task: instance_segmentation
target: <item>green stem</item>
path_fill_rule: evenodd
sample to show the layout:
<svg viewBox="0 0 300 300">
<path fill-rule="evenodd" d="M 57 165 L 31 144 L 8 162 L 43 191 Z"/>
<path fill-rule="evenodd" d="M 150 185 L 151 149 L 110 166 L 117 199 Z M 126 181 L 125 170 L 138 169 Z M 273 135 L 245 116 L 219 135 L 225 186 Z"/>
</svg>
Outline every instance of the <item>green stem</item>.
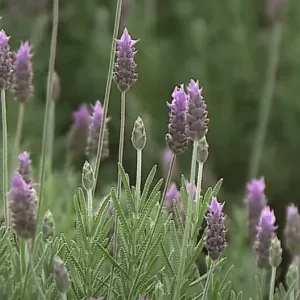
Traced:
<svg viewBox="0 0 300 300">
<path fill-rule="evenodd" d="M 52 170 L 53 152 L 54 145 L 55 129 L 55 109 L 56 105 L 54 101 L 52 100 L 50 103 L 49 125 L 49 130 L 48 147 L 47 145 L 48 151 L 49 168 L 49 172 L 50 174 Z"/>
<path fill-rule="evenodd" d="M 140 203 L 141 183 L 141 179 L 142 161 L 142 150 L 137 150 L 137 162 L 136 179 L 136 205 L 137 203 L 136 213 L 140 212 L 139 211 Z"/>
<path fill-rule="evenodd" d="M 157 227 L 158 223 L 164 203 L 164 202 L 166 195 L 171 179 L 176 159 L 176 155 L 174 153 L 173 155 L 170 164 L 165 184 L 160 203 L 155 219 L 154 224 L 154 226 L 153 226 L 144 251 L 138 268 L 131 288 L 128 299 L 132 299 L 140 274 L 144 265 L 145 259 L 151 244 L 155 231 Z"/>
<path fill-rule="evenodd" d="M 93 194 L 91 189 L 87 190 L 87 207 L 88 225 L 88 235 L 91 236 L 92 229 L 93 213 Z"/>
<path fill-rule="evenodd" d="M 95 192 L 99 171 L 100 165 L 103 146 L 104 137 L 105 123 L 107 115 L 110 95 L 111 87 L 113 76 L 114 64 L 115 58 L 116 44 L 116 40 L 118 36 L 118 33 L 120 22 L 122 4 L 122 0 L 117 0 L 117 5 L 113 32 L 113 36 L 111 48 L 109 67 L 107 80 L 104 99 L 103 108 L 103 113 L 101 123 L 99 139 L 95 166 L 94 170 L 95 174 L 95 179 L 96 183 L 94 189 Z"/>
<path fill-rule="evenodd" d="M 37 228 L 36 232 L 39 232 L 39 220 L 43 197 L 43 191 L 45 178 L 45 174 L 46 168 L 45 169 L 46 162 L 46 158 L 48 142 L 49 124 L 50 111 L 52 99 L 52 87 L 53 77 L 55 62 L 56 51 L 57 37 L 58 26 L 59 16 L 59 0 L 53 0 L 53 25 L 52 30 L 51 45 L 49 62 L 49 66 L 47 84 L 46 104 L 44 120 L 43 131 L 42 149 L 41 156 L 39 178 L 39 182 L 40 186 L 38 195 L 37 224 Z M 35 242 L 35 235 L 32 240 L 33 244 L 32 245 L 32 249 Z"/>
<path fill-rule="evenodd" d="M 124 140 L 125 133 L 126 101 L 126 92 L 122 92 L 121 95 L 121 122 L 120 129 L 119 146 L 119 150 L 118 161 L 121 166 L 123 166 L 123 162 Z M 118 260 L 118 254 L 117 256 L 118 249 L 117 245 L 118 241 L 118 235 L 117 237 L 118 227 L 118 220 L 117 215 L 115 215 L 114 230 L 113 254 L 116 261 Z M 121 195 L 121 175 L 119 170 L 118 173 L 117 194 L 118 201 L 120 201 Z M 114 266 L 113 264 L 111 268 L 110 281 L 107 299 L 109 299 L 112 287 L 113 281 L 114 270 Z"/>
<path fill-rule="evenodd" d="M 273 96 L 276 79 L 276 71 L 278 66 L 280 45 L 282 40 L 283 24 L 281 23 L 274 23 L 273 27 L 272 32 L 271 40 L 269 44 L 269 48 L 267 69 L 266 80 L 262 94 L 260 102 L 259 117 L 255 137 L 253 143 L 252 153 L 251 156 L 249 170 L 249 179 L 257 177 L 259 171 L 259 167 L 264 147 L 265 139 L 267 131 Z"/>
<path fill-rule="evenodd" d="M 64 294 L 60 294 L 62 300 L 67 300 L 67 296 L 64 292 Z"/>
<path fill-rule="evenodd" d="M 208 295 L 209 285 L 212 278 L 213 271 L 214 265 L 214 261 L 212 261 L 210 267 L 209 272 L 208 270 L 208 275 L 204 290 L 202 298 L 203 300 L 207 300 L 208 298 L 207 293 Z"/>
<path fill-rule="evenodd" d="M 177 278 L 177 282 L 176 284 L 174 298 L 172 299 L 180 299 L 180 292 L 183 280 L 185 263 L 186 254 L 187 254 L 188 241 L 190 233 L 190 229 L 192 221 L 192 213 L 193 205 L 192 192 L 188 190 L 189 194 L 188 201 L 188 205 L 186 221 L 183 238 L 180 254 L 181 259 L 180 261 Z M 193 146 L 193 150 L 191 166 L 190 179 L 190 188 L 192 189 L 195 183 L 196 168 L 197 156 L 198 141 L 194 141 Z"/>
<path fill-rule="evenodd" d="M 272 272 L 270 286 L 269 300 L 273 300 L 274 292 L 275 285 L 276 271 L 276 267 L 272 267 Z"/>
<path fill-rule="evenodd" d="M 7 197 L 8 187 L 8 161 L 7 156 L 8 156 L 7 135 L 7 120 L 6 101 L 6 97 L 5 90 L 1 88 L 1 98 L 2 120 L 2 148 L 3 146 L 2 152 L 2 156 L 3 172 L 2 176 L 3 180 L 3 199 L 5 216 L 5 220 L 7 227 L 9 224 L 9 213 Z"/>
<path fill-rule="evenodd" d="M 22 136 L 22 132 L 24 120 L 25 109 L 25 105 L 24 103 L 20 103 L 19 105 L 18 120 L 16 134 L 15 138 L 13 151 L 11 157 L 11 167 L 10 165 L 11 173 L 12 173 L 16 167 L 17 157 L 20 151 L 20 145 Z"/>
<path fill-rule="evenodd" d="M 203 172 L 203 167 L 205 165 L 201 162 L 199 162 L 198 165 L 198 172 L 197 183 L 196 200 L 196 212 L 197 220 L 198 222 L 200 207 L 200 200 L 202 184 Z"/>
</svg>

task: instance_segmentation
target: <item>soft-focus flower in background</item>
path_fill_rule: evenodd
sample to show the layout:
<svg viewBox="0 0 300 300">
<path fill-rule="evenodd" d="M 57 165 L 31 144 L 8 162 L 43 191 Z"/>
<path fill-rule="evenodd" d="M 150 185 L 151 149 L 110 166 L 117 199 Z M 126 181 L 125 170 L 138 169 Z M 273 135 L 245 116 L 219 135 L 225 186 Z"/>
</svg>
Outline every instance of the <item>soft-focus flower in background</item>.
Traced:
<svg viewBox="0 0 300 300">
<path fill-rule="evenodd" d="M 20 154 L 18 158 L 18 172 L 22 177 L 24 181 L 28 184 L 32 183 L 32 169 L 30 155 L 29 153 L 25 151 Z"/>
</svg>

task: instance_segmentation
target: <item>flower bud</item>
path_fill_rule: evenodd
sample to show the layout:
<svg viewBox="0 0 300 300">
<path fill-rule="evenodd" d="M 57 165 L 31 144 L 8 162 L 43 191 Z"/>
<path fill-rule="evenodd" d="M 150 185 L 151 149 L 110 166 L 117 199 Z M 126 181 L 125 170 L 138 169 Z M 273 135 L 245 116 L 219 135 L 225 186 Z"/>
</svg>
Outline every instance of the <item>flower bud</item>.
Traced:
<svg viewBox="0 0 300 300">
<path fill-rule="evenodd" d="M 197 161 L 200 163 L 205 163 L 208 157 L 209 152 L 208 151 L 209 146 L 207 142 L 205 135 L 199 142 L 197 150 Z"/>
<path fill-rule="evenodd" d="M 131 140 L 133 145 L 136 150 L 143 150 L 144 146 L 145 148 L 146 140 L 146 136 L 145 127 L 143 121 L 140 117 L 138 117 L 135 122 L 133 128 Z"/>
<path fill-rule="evenodd" d="M 82 183 L 83 187 L 87 190 L 91 190 L 94 188 L 95 184 L 95 179 L 93 170 L 91 166 L 88 161 L 85 161 L 82 172 Z"/>
<path fill-rule="evenodd" d="M 54 235 L 55 233 L 55 225 L 54 221 L 53 216 L 50 210 L 48 210 L 45 214 L 43 220 L 42 227 L 43 239 L 46 240 L 50 237 Z"/>
<path fill-rule="evenodd" d="M 282 251 L 281 244 L 276 235 L 272 242 L 271 241 L 270 256 L 270 263 L 272 267 L 276 268 L 281 264 L 282 258 Z"/>
<path fill-rule="evenodd" d="M 57 256 L 55 256 L 54 261 L 54 276 L 56 284 L 58 291 L 62 294 L 66 294 L 68 291 L 70 287 L 70 279 L 68 271 L 63 261 Z"/>
</svg>

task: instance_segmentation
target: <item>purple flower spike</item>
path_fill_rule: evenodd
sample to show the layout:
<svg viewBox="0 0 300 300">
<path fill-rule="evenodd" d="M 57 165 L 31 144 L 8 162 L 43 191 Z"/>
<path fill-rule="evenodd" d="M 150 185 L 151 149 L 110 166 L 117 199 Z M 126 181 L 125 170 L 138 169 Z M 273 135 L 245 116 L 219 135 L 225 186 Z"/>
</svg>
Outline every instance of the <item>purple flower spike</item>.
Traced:
<svg viewBox="0 0 300 300">
<path fill-rule="evenodd" d="M 118 86 L 121 92 L 126 92 L 137 80 L 136 68 L 136 64 L 134 60 L 134 57 L 136 53 L 134 46 L 137 42 L 137 40 L 133 40 L 128 32 L 127 28 L 125 28 L 121 37 L 121 38 L 116 41 L 117 45 L 116 58 L 115 70 L 114 75 L 114 79 Z"/>
<path fill-rule="evenodd" d="M 78 110 L 74 112 L 73 112 L 72 116 L 74 121 L 78 126 L 87 125 L 89 124 L 90 114 L 90 113 L 86 105 L 84 104 L 82 104 Z"/>
<path fill-rule="evenodd" d="M 26 43 L 22 43 L 19 49 L 16 54 L 15 59 L 14 71 L 13 86 L 13 92 L 16 100 L 23 103 L 27 102 L 31 97 L 32 99 L 33 91 L 32 80 L 33 76 L 31 60 L 31 50 L 28 42 L 24 42 Z"/>
<path fill-rule="evenodd" d="M 270 210 L 271 209 L 267 206 L 262 210 L 261 214 L 258 228 L 257 229 L 257 235 L 255 243 L 254 248 L 256 252 L 257 262 L 258 267 L 263 269 L 267 269 L 271 267 L 269 260 L 271 243 L 275 235 L 275 231 L 277 227 L 275 225 L 275 217 L 274 212 Z"/>
<path fill-rule="evenodd" d="M 173 206 L 173 201 L 175 200 L 177 204 L 179 209 L 182 209 L 182 205 L 180 195 L 180 193 L 175 183 L 172 183 L 169 188 L 166 195 L 165 201 L 166 209 L 169 212 L 167 213 L 171 213 L 174 211 Z"/>
<path fill-rule="evenodd" d="M 176 86 L 172 94 L 173 99 L 172 103 L 166 103 L 170 109 L 169 118 L 168 132 L 166 136 L 166 141 L 169 147 L 173 153 L 177 155 L 181 154 L 187 150 L 188 146 L 188 139 L 186 131 L 186 118 L 187 98 L 184 89 L 182 84 L 180 88 Z"/>
<path fill-rule="evenodd" d="M 21 238 L 26 239 L 32 238 L 34 236 L 36 228 L 37 201 L 37 197 L 34 188 L 26 183 L 20 174 L 17 171 L 13 176 L 11 182 L 11 188 L 8 194 L 9 200 L 9 206 L 11 215 L 11 219 L 12 227 Z"/>
<path fill-rule="evenodd" d="M 192 200 L 195 200 L 196 198 L 196 194 L 197 188 L 195 184 L 192 186 L 190 182 L 187 179 L 186 181 L 186 188 L 188 195 L 188 196 L 192 198 Z"/>
<path fill-rule="evenodd" d="M 261 213 L 263 209 L 267 203 L 266 197 L 264 193 L 265 187 L 265 182 L 263 177 L 261 178 L 252 180 L 247 186 L 247 195 L 244 201 L 246 207 L 248 223 L 248 236 L 252 243 L 255 241 L 257 233 L 257 227 L 259 223 Z"/>
<path fill-rule="evenodd" d="M 295 205 L 291 204 L 293 205 L 288 206 L 287 209 L 286 224 L 284 232 L 286 245 L 287 247 L 290 251 L 293 256 L 299 256 L 300 254 L 300 217 L 298 209 Z"/>
<path fill-rule="evenodd" d="M 18 172 L 22 177 L 24 181 L 28 184 L 31 184 L 32 182 L 32 172 L 31 161 L 30 156 L 28 152 L 22 152 L 19 156 L 18 158 L 19 162 L 18 168 Z"/>
<path fill-rule="evenodd" d="M 163 152 L 162 155 L 161 161 L 163 173 L 163 174 L 166 179 L 169 170 L 170 164 L 172 159 L 173 153 L 170 149 L 171 148 L 166 147 Z M 174 170 L 173 168 L 172 178 L 176 178 L 175 177 L 178 171 L 178 166 L 175 161 Z"/>
<path fill-rule="evenodd" d="M 188 136 L 194 141 L 199 141 L 206 135 L 208 128 L 208 124 L 209 120 L 207 117 L 207 106 L 202 96 L 202 89 L 203 88 L 199 89 L 199 82 L 197 81 L 191 80 L 188 86 L 188 108 L 186 117 L 188 129 L 187 132 Z"/>
<path fill-rule="evenodd" d="M 90 119 L 89 132 L 87 143 L 86 154 L 91 158 L 96 156 L 97 152 L 100 133 L 102 117 L 103 115 L 103 109 L 101 104 L 98 100 L 93 108 L 93 113 Z M 107 127 L 107 123 L 111 119 L 107 118 L 105 123 L 104 140 L 101 159 L 103 160 L 109 156 L 109 150 L 108 146 L 109 138 L 109 133 Z"/>
<path fill-rule="evenodd" d="M 13 72 L 14 56 L 10 49 L 9 42 L 8 44 L 9 39 L 4 30 L 1 30 L 0 33 L 0 89 L 7 89 L 10 87 L 12 80 L 13 76 Z"/>
<path fill-rule="evenodd" d="M 206 249 L 208 250 L 208 254 L 212 260 L 217 260 L 219 257 L 221 252 L 225 249 L 227 245 L 226 238 L 226 234 L 227 230 L 225 224 L 225 216 L 222 210 L 225 203 L 221 204 L 218 202 L 216 197 L 213 197 L 211 203 L 208 207 L 208 212 L 205 218 L 207 223 L 208 228 L 206 240 Z"/>
</svg>

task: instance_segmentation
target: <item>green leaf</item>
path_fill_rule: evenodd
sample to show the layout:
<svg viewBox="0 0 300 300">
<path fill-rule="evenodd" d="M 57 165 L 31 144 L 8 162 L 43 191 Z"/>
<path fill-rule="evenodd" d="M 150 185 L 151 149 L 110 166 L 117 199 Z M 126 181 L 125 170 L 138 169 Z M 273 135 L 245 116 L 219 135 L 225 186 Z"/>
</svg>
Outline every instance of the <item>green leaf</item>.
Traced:
<svg viewBox="0 0 300 300">
<path fill-rule="evenodd" d="M 176 202 L 177 201 L 173 201 L 174 214 L 173 212 L 174 219 L 176 226 L 176 227 L 178 230 L 178 232 L 181 238 L 183 236 L 184 230 L 182 220 L 181 214 L 180 214 L 178 206 Z"/>
<path fill-rule="evenodd" d="M 141 209 L 146 203 L 147 197 L 152 183 L 154 179 L 156 173 L 157 167 L 158 166 L 154 165 L 149 174 L 146 180 L 143 190 L 141 198 Z"/>
<path fill-rule="evenodd" d="M 186 180 L 183 174 L 181 176 L 181 189 L 180 187 L 181 202 L 182 202 L 185 215 L 187 215 L 188 201 L 188 194 L 186 188 Z"/>
<path fill-rule="evenodd" d="M 165 264 L 167 270 L 168 276 L 172 277 L 171 278 L 175 276 L 175 271 L 174 271 L 171 263 L 168 256 L 165 248 L 163 242 L 160 242 L 161 251 Z"/>
<path fill-rule="evenodd" d="M 213 189 L 212 194 L 212 196 L 217 197 L 218 194 L 222 186 L 223 182 L 223 178 L 221 178 L 217 183 Z"/>
<path fill-rule="evenodd" d="M 255 276 L 256 290 L 257 300 L 263 300 L 262 292 L 260 282 L 257 276 Z"/>
<path fill-rule="evenodd" d="M 186 258 L 180 258 L 180 245 L 179 241 L 175 227 L 175 224 L 173 220 L 171 220 L 170 223 L 170 235 L 173 247 L 175 258 L 178 265 L 180 264 L 180 260 Z"/>
</svg>

